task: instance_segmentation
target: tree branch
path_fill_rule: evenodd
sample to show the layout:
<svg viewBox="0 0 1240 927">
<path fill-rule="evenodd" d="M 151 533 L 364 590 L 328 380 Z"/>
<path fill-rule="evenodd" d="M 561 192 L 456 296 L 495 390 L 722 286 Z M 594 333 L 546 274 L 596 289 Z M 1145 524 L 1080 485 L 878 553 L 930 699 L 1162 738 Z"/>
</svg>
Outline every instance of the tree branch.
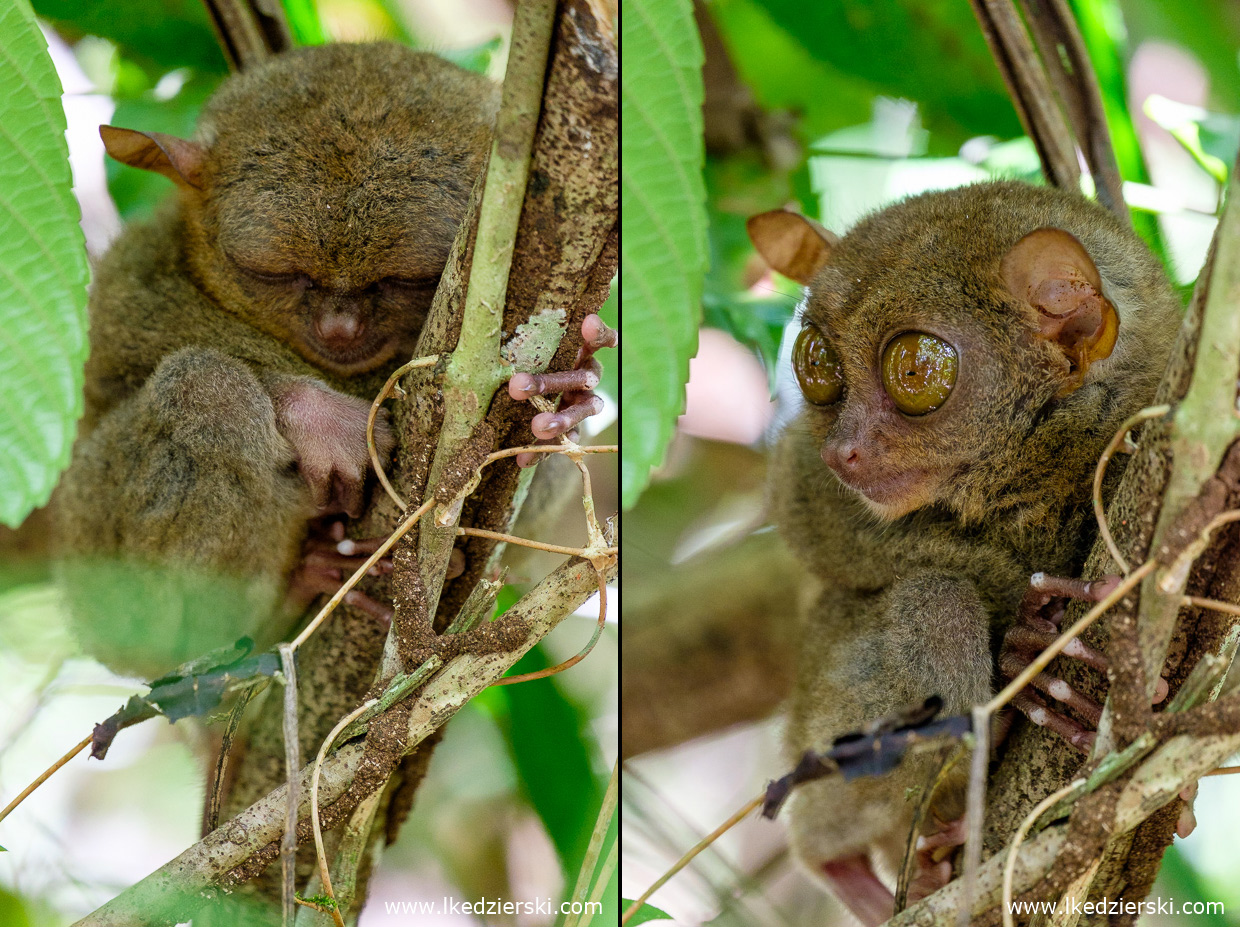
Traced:
<svg viewBox="0 0 1240 927">
<path fill-rule="evenodd" d="M 227 876 L 265 848 L 277 849 L 282 831 L 288 790 L 282 785 L 156 871 L 77 923 L 77 927 L 131 927 L 135 924 L 170 925 L 187 918 L 229 881 Z M 404 754 L 410 752 L 472 698 L 504 674 L 527 651 L 583 603 L 597 589 L 594 568 L 581 561 L 569 561 L 547 577 L 510 609 L 504 619 L 528 628 L 520 643 L 512 649 L 482 654 L 463 654 L 446 663 L 411 704 L 398 704 L 372 722 L 371 729 L 387 718 L 407 713 L 399 747 Z M 318 792 L 320 804 L 326 807 L 344 796 L 357 777 L 364 755 L 364 743 L 350 742 L 322 763 Z M 301 769 L 300 832 L 304 840 L 309 831 L 310 780 L 314 764 Z M 613 580 L 616 570 L 614 563 L 607 574 Z M 350 809 L 337 808 L 338 817 Z"/>
</svg>

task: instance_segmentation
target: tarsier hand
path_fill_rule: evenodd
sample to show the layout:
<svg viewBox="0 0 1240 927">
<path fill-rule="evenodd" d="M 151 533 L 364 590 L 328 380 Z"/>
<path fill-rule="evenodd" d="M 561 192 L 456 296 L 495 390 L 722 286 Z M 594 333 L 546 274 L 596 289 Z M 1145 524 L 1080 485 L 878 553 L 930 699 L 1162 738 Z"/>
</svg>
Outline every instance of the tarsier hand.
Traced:
<svg viewBox="0 0 1240 927">
<path fill-rule="evenodd" d="M 371 405 L 366 400 L 336 392 L 317 380 L 303 378 L 294 380 L 274 391 L 273 402 L 279 431 L 293 446 L 299 471 L 310 490 L 312 500 L 319 514 L 346 514 L 352 517 L 359 517 L 363 511 L 365 481 L 370 465 L 366 441 L 367 421 Z M 389 455 L 394 444 L 386 410 L 380 410 L 374 429 L 374 440 L 381 456 Z"/>
<path fill-rule="evenodd" d="M 584 319 L 582 325 L 583 345 L 579 351 L 573 370 L 540 374 L 518 373 L 509 382 L 509 395 L 515 400 L 526 400 L 538 396 L 562 393 L 558 409 L 553 412 L 542 412 L 534 416 L 530 426 L 540 444 L 556 442 L 561 435 L 568 435 L 571 441 L 576 439 L 575 428 L 585 419 L 602 411 L 604 401 L 592 392 L 600 380 L 601 367 L 593 356 L 599 349 L 618 347 L 618 333 L 607 326 L 597 314 L 591 314 Z M 534 464 L 542 454 L 528 453 L 517 456 L 518 465 L 524 467 Z"/>
<path fill-rule="evenodd" d="M 1101 601 L 1117 587 L 1120 577 L 1112 575 L 1093 581 L 1055 577 L 1038 572 L 1033 577 L 1019 609 L 1017 623 L 1006 632 L 999 659 L 1000 674 L 1006 680 L 1013 679 L 1059 636 L 1068 599 L 1077 599 L 1095 603 Z M 1083 695 L 1062 679 L 1043 671 L 1024 689 L 1013 698 L 1012 704 L 1034 723 L 1058 734 L 1078 750 L 1088 753 L 1094 742 L 1103 707 Z M 1076 660 L 1105 674 L 1109 665 L 1106 656 L 1075 638 L 1062 651 L 1063 656 Z M 1198 786 L 1194 783 L 1180 791 L 1179 798 L 1186 803 L 1177 822 L 1176 833 L 1183 838 L 1191 834 L 1196 825 L 1194 806 Z M 1169 688 L 1165 678 L 1159 677 L 1151 702 L 1156 705 L 1166 698 Z M 1084 723 L 1045 701 L 1043 696 L 1048 696 L 1061 705 L 1073 709 Z"/>
</svg>

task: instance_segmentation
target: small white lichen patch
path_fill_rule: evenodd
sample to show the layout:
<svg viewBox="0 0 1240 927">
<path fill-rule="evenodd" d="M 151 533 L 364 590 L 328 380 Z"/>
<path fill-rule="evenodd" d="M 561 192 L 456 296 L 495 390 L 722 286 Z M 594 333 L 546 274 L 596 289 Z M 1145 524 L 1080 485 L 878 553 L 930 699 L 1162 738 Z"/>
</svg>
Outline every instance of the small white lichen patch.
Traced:
<svg viewBox="0 0 1240 927">
<path fill-rule="evenodd" d="M 567 314 L 564 309 L 547 309 L 534 314 L 529 321 L 518 326 L 513 336 L 506 341 L 501 349 L 502 357 L 519 372 L 540 373 L 546 370 L 557 348 L 566 328 Z"/>
</svg>

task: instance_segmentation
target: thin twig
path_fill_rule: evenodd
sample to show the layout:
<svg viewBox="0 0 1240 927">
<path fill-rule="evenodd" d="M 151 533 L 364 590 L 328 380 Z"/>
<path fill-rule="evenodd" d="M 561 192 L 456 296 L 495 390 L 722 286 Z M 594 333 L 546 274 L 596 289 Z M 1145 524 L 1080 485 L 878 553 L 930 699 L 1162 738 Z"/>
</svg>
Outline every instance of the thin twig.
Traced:
<svg viewBox="0 0 1240 927">
<path fill-rule="evenodd" d="M 600 638 L 606 622 L 607 606 L 607 593 L 604 573 L 596 571 L 598 581 L 600 604 L 598 620 L 592 637 L 582 650 L 572 657 L 555 666 L 541 670 L 513 676 L 503 677 L 492 684 L 494 686 L 513 684 L 551 676 L 567 670 L 588 656 Z"/>
<path fill-rule="evenodd" d="M 611 880 L 612 874 L 615 870 L 618 856 L 619 841 L 613 841 L 611 845 L 607 856 L 600 868 L 598 878 L 583 908 L 584 911 L 588 911 L 588 917 L 581 927 L 588 927 L 593 921 L 595 912 L 601 909 L 601 898 Z"/>
<path fill-rule="evenodd" d="M 337 927 L 345 927 L 333 889 L 323 841 L 318 806 L 318 785 L 323 763 L 327 754 L 342 731 L 358 717 L 379 703 L 377 699 L 370 699 L 340 720 L 324 740 L 316 756 L 312 772 L 310 785 L 311 819 L 320 879 L 324 893 L 333 901 L 331 912 Z"/>
<path fill-rule="evenodd" d="M 972 709 L 973 742 L 965 813 L 967 832 L 961 881 L 964 901 L 959 910 L 958 924 L 962 927 L 967 927 L 976 894 L 981 857 L 982 831 L 985 809 L 987 774 L 989 764 L 991 712 L 987 706 L 979 706 Z"/>
<path fill-rule="evenodd" d="M 44 782 L 91 743 L 93 739 L 93 733 L 86 737 L 57 760 L 24 789 L 7 805 L 0 812 L 0 821 L 2 821 L 32 793 Z"/>
<path fill-rule="evenodd" d="M 614 813 L 618 796 L 619 759 L 613 764 L 613 770 L 594 825 L 589 844 L 570 898 L 570 902 L 579 903 L 585 901 L 602 845 Z M 580 921 L 580 914 L 570 913 L 561 927 L 577 927 Z"/>
<path fill-rule="evenodd" d="M 1037 820 L 1048 808 L 1085 785 L 1086 779 L 1077 779 L 1043 799 L 1033 809 L 1025 818 L 1017 829 L 1009 846 L 1003 874 L 1002 911 L 1004 927 L 1015 927 L 1012 911 L 1013 882 L 1019 848 L 1029 831 Z"/>
<path fill-rule="evenodd" d="M 1240 520 L 1240 509 L 1234 509 L 1220 513 L 1214 517 L 1162 572 L 1158 579 L 1157 587 L 1161 592 L 1169 594 L 1182 589 L 1187 581 L 1188 574 L 1194 562 L 1208 547 L 1214 531 L 1227 524 Z"/>
<path fill-rule="evenodd" d="M 560 454 L 568 453 L 569 448 L 562 445 L 544 445 L 540 444 L 508 448 L 494 452 L 486 458 L 484 465 L 505 458 L 524 453 Z M 620 450 L 618 445 L 591 445 L 587 446 L 580 446 L 576 449 L 583 454 L 610 453 L 616 453 Z"/>
<path fill-rule="evenodd" d="M 1102 453 L 1095 470 L 1092 493 L 1094 510 L 1100 535 L 1111 557 L 1125 576 L 1130 572 L 1130 567 L 1113 539 L 1101 497 L 1102 483 L 1111 458 L 1118 451 L 1132 429 L 1143 422 L 1164 416 L 1171 411 L 1171 405 L 1164 404 L 1143 409 L 1126 419 Z"/>
<path fill-rule="evenodd" d="M 589 559 L 595 556 L 613 556 L 618 553 L 618 548 L 609 546 L 599 549 L 588 547 L 583 548 L 571 547 L 550 544 L 490 530 L 470 527 L 456 527 L 457 536 L 469 536 L 485 538 L 553 553 Z"/>
<path fill-rule="evenodd" d="M 238 695 L 237 700 L 230 711 L 220 743 L 212 785 L 206 806 L 207 810 L 204 821 L 204 832 L 214 831 L 218 825 L 223 796 L 223 783 L 227 774 L 228 760 L 235 737 L 246 708 L 253 697 L 266 688 L 267 679 L 263 684 L 247 686 Z"/>
<path fill-rule="evenodd" d="M 963 744 L 958 744 L 942 762 L 920 797 L 915 811 L 906 842 L 904 856 L 897 880 L 897 889 L 895 895 L 895 914 L 907 907 L 907 898 L 917 855 L 917 844 L 920 833 L 934 796 L 946 780 L 948 775 L 965 752 Z"/>
<path fill-rule="evenodd" d="M 685 854 L 630 905 L 621 918 L 621 926 L 628 924 L 645 902 L 660 888 L 721 836 L 762 805 L 765 795 L 760 794 L 748 802 L 721 825 L 701 840 Z"/>
<path fill-rule="evenodd" d="M 283 881 L 282 898 L 282 913 L 284 927 L 290 927 L 295 916 L 295 894 L 297 830 L 301 760 L 298 730 L 298 715 L 295 650 L 288 644 L 280 644 L 278 649 L 281 658 L 285 684 L 284 699 L 283 731 L 287 786 L 285 824 L 280 850 Z"/>
<path fill-rule="evenodd" d="M 1223 612 L 1232 615 L 1240 616 L 1240 605 L 1225 602 L 1213 599 L 1186 595 L 1181 599 L 1184 605 Z"/>
<path fill-rule="evenodd" d="M 396 493 L 387 476 L 374 441 L 374 425 L 378 411 L 399 379 L 412 370 L 433 365 L 439 361 L 438 354 L 413 359 L 395 370 L 388 379 L 373 402 L 368 415 L 366 434 L 366 441 L 371 463 L 382 486 L 389 496 L 403 512 L 408 508 L 407 503 Z"/>
</svg>

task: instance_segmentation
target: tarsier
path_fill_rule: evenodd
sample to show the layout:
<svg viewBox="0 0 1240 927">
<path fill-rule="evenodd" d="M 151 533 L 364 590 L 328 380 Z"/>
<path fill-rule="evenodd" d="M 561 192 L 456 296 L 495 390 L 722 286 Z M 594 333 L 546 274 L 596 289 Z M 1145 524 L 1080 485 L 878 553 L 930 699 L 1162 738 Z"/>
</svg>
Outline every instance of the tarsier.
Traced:
<svg viewBox="0 0 1240 927">
<path fill-rule="evenodd" d="M 1124 419 L 1151 402 L 1179 323 L 1179 305 L 1158 262 L 1138 238 L 1101 207 L 1077 195 L 1005 181 L 916 196 L 868 217 L 841 239 L 794 213 L 778 211 L 750 219 L 750 236 L 771 266 L 809 287 L 792 362 L 806 405 L 777 445 L 771 491 L 774 520 L 822 587 L 807 614 L 786 739 L 789 758 L 829 747 L 835 737 L 937 694 L 952 715 L 988 700 L 999 676 L 1012 676 L 1058 634 L 1054 623 L 1029 610 L 1056 594 L 1098 598 L 1099 586 L 1050 577 L 1078 575 L 1092 540 L 1091 484 L 1098 457 Z M 907 759 L 893 774 L 849 783 L 827 780 L 804 784 L 793 797 L 790 812 L 793 848 L 865 924 L 876 924 L 892 916 L 892 894 L 874 873 L 899 865 L 914 812 L 905 790 L 926 787 L 939 758 Z M 1048 672 L 1017 701 L 1023 712 L 1083 749 L 1091 742 L 1100 707 Z M 917 892 L 923 894 L 950 878 L 950 865 L 931 851 L 960 841 L 965 762 L 930 800 Z M 1066 653 L 1104 670 L 1105 657 L 1076 642 Z M 1043 571 L 1024 621 L 1016 620 L 1032 574 Z M 1076 721 L 1058 706 L 1068 705 L 1087 722 Z"/>
<path fill-rule="evenodd" d="M 393 42 L 301 48 L 225 82 L 204 108 L 194 140 L 105 126 L 100 131 L 114 159 L 168 176 L 179 190 L 151 221 L 129 227 L 97 268 L 90 304 L 91 351 L 86 373 L 86 408 L 72 462 L 56 497 L 62 573 L 78 635 L 89 652 L 117 669 L 150 677 L 248 634 L 262 647 L 279 640 L 314 595 L 333 591 L 365 559 L 339 543 L 340 529 L 307 531 L 317 517 L 361 514 L 369 465 L 365 427 L 371 402 L 391 370 L 411 356 L 489 145 L 500 93 L 491 80 Z M 578 401 L 534 418 L 535 435 L 545 439 L 564 433 L 595 409 L 596 363 L 588 356 L 613 335 L 594 317 L 587 318 L 581 369 L 534 380 L 518 374 L 514 398 L 567 389 Z M 388 423 L 381 417 L 374 432 L 381 455 L 393 446 Z M 391 609 L 359 593 L 351 600 L 384 619 Z"/>
</svg>

